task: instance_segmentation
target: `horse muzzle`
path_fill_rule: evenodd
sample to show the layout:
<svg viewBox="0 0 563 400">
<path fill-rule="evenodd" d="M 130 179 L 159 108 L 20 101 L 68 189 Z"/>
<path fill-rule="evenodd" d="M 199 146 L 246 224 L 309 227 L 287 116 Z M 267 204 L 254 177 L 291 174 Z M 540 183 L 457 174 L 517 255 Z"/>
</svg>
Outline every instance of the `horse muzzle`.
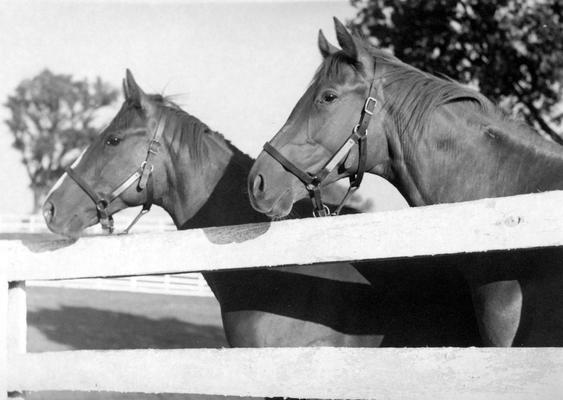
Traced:
<svg viewBox="0 0 563 400">
<path fill-rule="evenodd" d="M 98 222 L 98 218 L 90 212 L 78 213 L 73 213 L 69 215 L 62 215 L 59 208 L 55 202 L 48 199 L 44 204 L 42 208 L 42 213 L 47 226 L 50 231 L 56 234 L 70 238 L 78 238 L 84 229 Z"/>
<path fill-rule="evenodd" d="M 290 213 L 295 197 L 291 185 L 284 182 L 276 183 L 272 185 L 273 181 L 269 180 L 264 174 L 259 173 L 250 175 L 249 174 L 248 188 L 251 205 L 255 210 L 272 218 L 279 218 L 284 217 Z"/>
</svg>

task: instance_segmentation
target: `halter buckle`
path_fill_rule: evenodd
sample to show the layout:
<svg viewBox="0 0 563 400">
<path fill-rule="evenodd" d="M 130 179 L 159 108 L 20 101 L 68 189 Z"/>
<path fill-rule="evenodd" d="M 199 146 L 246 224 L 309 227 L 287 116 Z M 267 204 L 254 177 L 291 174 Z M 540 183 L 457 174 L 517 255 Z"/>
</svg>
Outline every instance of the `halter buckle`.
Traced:
<svg viewBox="0 0 563 400">
<path fill-rule="evenodd" d="M 157 140 L 153 139 L 149 142 L 148 153 L 157 154 L 159 149 L 158 146 L 160 146 L 160 142 Z M 153 149 L 153 145 L 156 145 L 155 149 L 154 147 Z"/>
<path fill-rule="evenodd" d="M 377 104 L 377 99 L 374 98 L 370 96 L 370 97 L 367 98 L 364 105 L 364 112 L 369 115 L 372 116 L 373 116 L 375 108 L 375 107 Z"/>
</svg>

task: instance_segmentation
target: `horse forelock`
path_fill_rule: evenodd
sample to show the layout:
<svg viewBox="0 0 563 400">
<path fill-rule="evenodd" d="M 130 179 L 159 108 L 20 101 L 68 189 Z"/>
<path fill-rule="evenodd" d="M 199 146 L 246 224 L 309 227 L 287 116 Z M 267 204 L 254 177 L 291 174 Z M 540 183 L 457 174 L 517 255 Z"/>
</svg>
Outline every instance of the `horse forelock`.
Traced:
<svg viewBox="0 0 563 400">
<path fill-rule="evenodd" d="M 347 56 L 342 50 L 326 57 L 317 70 L 313 79 L 312 84 L 318 84 L 324 81 L 342 80 L 343 78 L 344 67 L 351 67 L 357 72 L 361 72 L 361 64 Z"/>
</svg>

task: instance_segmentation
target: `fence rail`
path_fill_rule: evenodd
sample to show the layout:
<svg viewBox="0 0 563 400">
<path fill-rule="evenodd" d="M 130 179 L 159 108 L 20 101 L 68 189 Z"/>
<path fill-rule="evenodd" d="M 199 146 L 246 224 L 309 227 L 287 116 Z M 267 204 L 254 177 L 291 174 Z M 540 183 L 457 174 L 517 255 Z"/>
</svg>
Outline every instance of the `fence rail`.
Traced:
<svg viewBox="0 0 563 400">
<path fill-rule="evenodd" d="M 327 348 L 196 350 L 147 350 L 26 354 L 19 350 L 25 330 L 20 321 L 25 309 L 25 297 L 14 295 L 24 287 L 21 282 L 34 279 L 56 280 L 74 278 L 113 277 L 283 265 L 365 260 L 512 249 L 563 246 L 563 191 L 538 194 L 335 218 L 302 220 L 157 234 L 153 233 L 114 238 L 92 236 L 73 243 L 67 241 L 45 242 L 5 241 L 0 243 L 4 264 L 0 281 L 11 282 L 9 301 L 6 297 L 7 282 L 0 296 L 0 318 L 9 318 L 17 335 L 0 334 L 0 360 L 8 360 L 9 367 L 0 362 L 0 390 L 112 390 L 128 392 L 171 392 L 207 394 L 333 398 L 448 398 L 467 399 L 472 398 L 505 399 L 554 398 L 563 392 L 563 349 L 331 349 Z"/>
<path fill-rule="evenodd" d="M 51 287 L 92 290 L 121 291 L 139 293 L 184 296 L 213 297 L 213 293 L 202 275 L 197 273 L 185 274 L 149 276 L 110 278 L 99 278 L 49 281 L 35 280 L 27 282 L 28 286 Z"/>
<path fill-rule="evenodd" d="M 431 255 L 559 246 L 563 246 L 563 190 L 544 193 L 440 205 L 369 214 L 347 215 L 336 218 L 308 219 L 162 233 L 133 234 L 117 238 L 102 236 L 88 237 L 75 242 L 64 239 L 46 242 L 0 241 L 0 253 L 5 255 L 4 270 L 8 280 L 15 281 L 110 277 L 193 272 L 332 262 L 342 262 Z"/>
<path fill-rule="evenodd" d="M 187 274 L 130 277 L 116 278 L 103 278 L 72 280 L 42 281 L 28 281 L 27 286 L 33 286 L 114 291 L 121 291 L 141 293 L 186 296 L 212 297 L 214 295 L 201 274 Z M 42 215 L 19 215 L 9 214 L 0 216 L 0 232 L 7 235 L 11 234 L 16 237 L 20 234 L 43 234 L 49 232 Z M 161 215 L 156 217 L 147 216 L 137 224 L 135 232 L 168 232 L 177 230 L 169 217 Z M 135 214 L 130 212 L 115 222 L 118 231 L 124 229 Z M 103 233 L 99 225 L 89 229 L 89 235 Z"/>
<path fill-rule="evenodd" d="M 0 214 L 0 232 L 17 233 L 48 233 L 49 231 L 41 214 Z M 170 217 L 162 213 L 157 213 L 156 217 L 150 214 L 139 220 L 135 227 L 135 232 L 175 231 L 176 229 Z M 133 208 L 124 210 L 115 216 L 115 226 L 117 231 L 124 229 L 135 215 L 138 210 L 137 208 Z M 101 226 L 97 225 L 87 229 L 86 234 L 94 235 L 104 233 Z"/>
<path fill-rule="evenodd" d="M 109 390 L 117 392 L 227 394 L 237 396 L 282 396 L 298 398 L 425 399 L 464 399 L 470 397 L 485 399 L 557 399 L 563 392 L 562 368 L 563 362 L 562 352 L 547 348 L 510 349 L 381 349 L 309 348 L 271 349 L 238 349 L 79 351 L 20 355 L 10 360 L 9 391 L 24 387 L 33 390 L 58 390 L 62 387 L 79 391 Z"/>
</svg>

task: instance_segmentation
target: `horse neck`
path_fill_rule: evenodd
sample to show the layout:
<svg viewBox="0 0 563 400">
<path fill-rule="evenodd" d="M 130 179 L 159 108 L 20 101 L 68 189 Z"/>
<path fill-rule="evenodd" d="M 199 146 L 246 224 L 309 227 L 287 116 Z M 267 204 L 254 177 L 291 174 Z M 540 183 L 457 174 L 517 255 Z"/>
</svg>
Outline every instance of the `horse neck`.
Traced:
<svg viewBox="0 0 563 400">
<path fill-rule="evenodd" d="M 202 152 L 203 159 L 196 165 L 189 155 L 188 149 L 178 144 L 183 142 L 172 140 L 170 146 L 175 148 L 169 149 L 169 154 L 179 154 L 179 157 L 171 157 L 167 165 L 167 179 L 165 193 L 160 203 L 172 218 L 178 230 L 202 228 L 214 226 L 223 226 L 267 221 L 267 217 L 251 208 L 247 193 L 246 179 L 254 160 L 243 153 L 217 133 L 207 133 L 203 138 L 207 151 Z M 216 271 L 202 273 L 222 307 L 224 302 L 243 281 L 237 272 Z"/>
<path fill-rule="evenodd" d="M 169 140 L 168 160 L 166 164 L 166 181 L 160 191 L 163 195 L 159 202 L 172 218 L 178 230 L 232 225 L 265 221 L 266 217 L 252 209 L 248 197 L 246 187 L 246 179 L 254 160 L 243 153 L 219 134 L 214 132 L 200 133 L 202 141 L 201 146 L 205 149 L 199 154 L 200 159 L 196 162 L 188 148 L 188 142 L 176 139 Z"/>
<path fill-rule="evenodd" d="M 467 201 L 481 198 L 507 196 L 540 191 L 563 189 L 563 147 L 542 138 L 531 130 L 513 122 L 503 120 L 500 116 L 487 120 L 481 115 L 474 113 L 463 119 L 459 119 L 461 103 L 440 107 L 434 114 L 431 122 L 423 134 L 415 138 L 396 135 L 390 139 L 390 148 L 393 155 L 393 168 L 395 183 L 403 195 L 412 206 L 449 202 Z"/>
<path fill-rule="evenodd" d="M 219 178 L 203 204 L 193 216 L 182 223 L 177 229 L 188 229 L 201 228 L 215 226 L 225 226 L 261 222 L 265 222 L 269 220 L 265 215 L 258 212 L 252 208 L 248 197 L 246 181 L 254 160 L 229 144 L 232 150 L 232 154 L 227 164 L 221 171 Z"/>
</svg>

